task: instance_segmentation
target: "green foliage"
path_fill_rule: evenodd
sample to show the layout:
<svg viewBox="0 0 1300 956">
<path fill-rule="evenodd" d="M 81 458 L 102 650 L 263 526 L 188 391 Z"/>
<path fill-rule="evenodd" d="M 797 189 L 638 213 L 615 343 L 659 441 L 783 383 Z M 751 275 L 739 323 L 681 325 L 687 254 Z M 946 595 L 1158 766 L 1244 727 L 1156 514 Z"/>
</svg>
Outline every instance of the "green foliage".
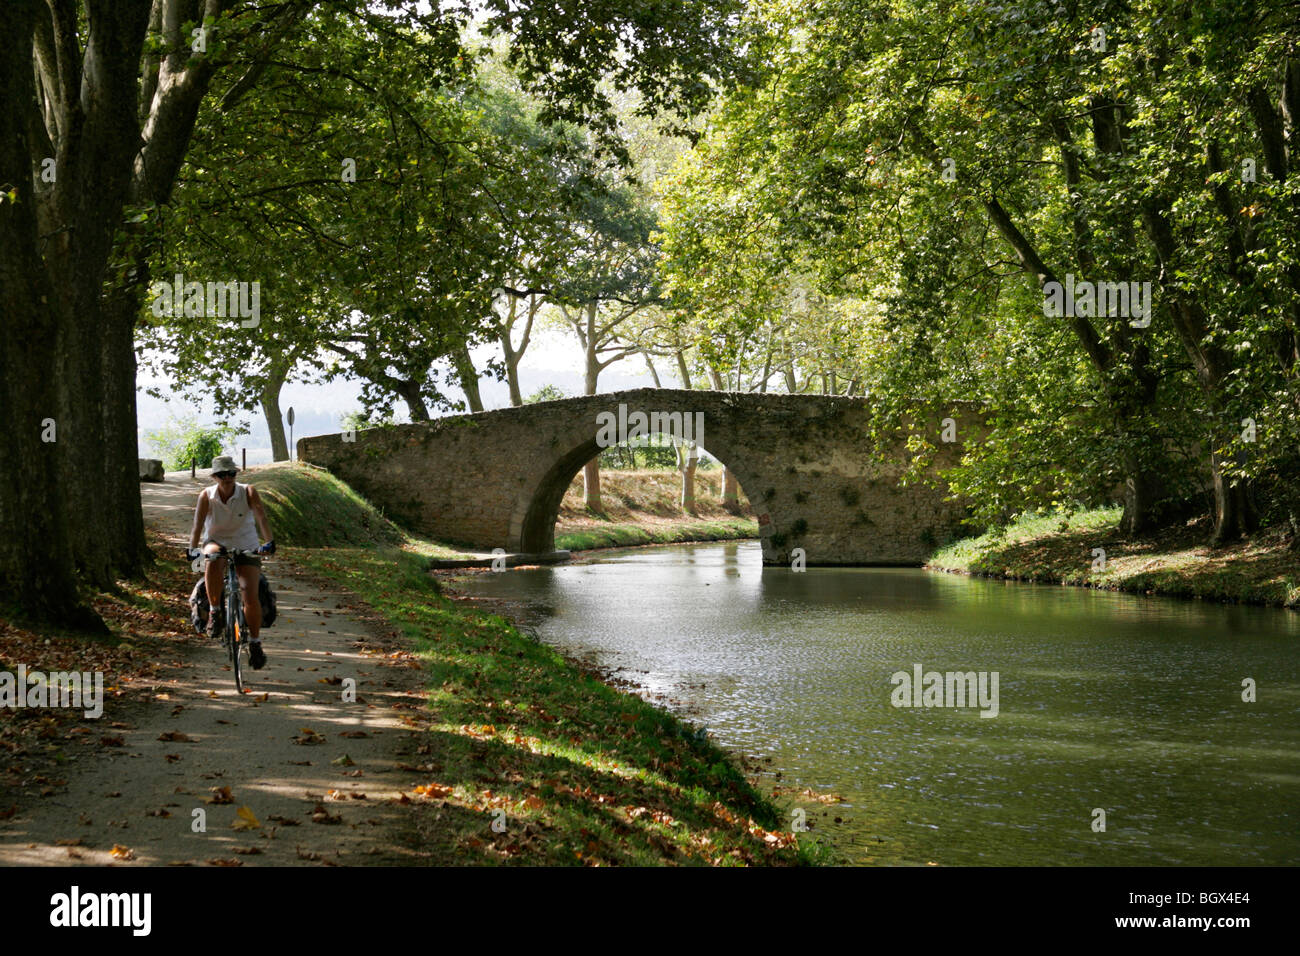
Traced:
<svg viewBox="0 0 1300 956">
<path fill-rule="evenodd" d="M 561 388 L 551 384 L 545 384 L 531 394 L 527 396 L 523 399 L 524 404 L 533 404 L 541 402 L 560 400 L 569 397 Z"/>
<path fill-rule="evenodd" d="M 601 468 L 624 469 L 676 469 L 678 453 L 667 436 L 658 434 L 649 436 L 642 436 L 628 442 L 602 449 L 599 458 Z"/>
<path fill-rule="evenodd" d="M 167 425 L 146 433 L 145 438 L 153 449 L 163 459 L 166 470 L 182 470 L 190 468 L 192 461 L 199 470 L 209 469 L 213 459 L 229 448 L 233 439 L 247 433 L 247 429 L 227 424 L 217 425 L 201 425 L 194 415 L 178 418 L 172 417 Z"/>
<path fill-rule="evenodd" d="M 381 418 L 369 415 L 363 410 L 354 410 L 343 415 L 340 419 L 340 429 L 345 431 L 352 430 L 359 431 L 372 428 L 393 426 L 397 421 L 391 416 Z"/>
<path fill-rule="evenodd" d="M 962 462 L 945 475 L 985 522 L 1078 499 L 1104 505 L 1133 483 L 1125 525 L 1132 530 L 1208 502 L 1201 492 L 1214 470 L 1222 534 L 1250 530 L 1250 505 L 1238 505 L 1232 488 L 1255 490 L 1264 514 L 1296 524 L 1300 511 L 1300 200 L 1300 183 L 1279 139 L 1297 35 L 1294 18 L 1278 6 L 1244 8 L 1224 0 L 1168 13 L 1155 7 L 1089 3 L 1067 9 L 1043 0 L 1003 6 L 915 0 L 883 7 L 868 0 L 835 0 L 810 6 L 779 1 L 761 4 L 764 20 L 780 25 L 768 49 L 766 82 L 737 90 L 720 104 L 709 133 L 664 183 L 662 238 L 667 286 L 694 343 L 736 381 L 782 369 L 788 390 L 848 379 L 870 394 L 879 433 L 907 427 L 916 471 L 939 452 L 937 421 L 916 411 L 964 401 Z M 1151 282 L 1150 325 L 1133 325 L 1130 315 L 1061 317 L 1045 314 L 1041 284 L 1072 274 L 1079 281 Z M 1242 438 L 1246 418 L 1268 422 L 1269 437 Z M 1242 174 L 1248 156 L 1260 171 L 1253 180 Z"/>
</svg>

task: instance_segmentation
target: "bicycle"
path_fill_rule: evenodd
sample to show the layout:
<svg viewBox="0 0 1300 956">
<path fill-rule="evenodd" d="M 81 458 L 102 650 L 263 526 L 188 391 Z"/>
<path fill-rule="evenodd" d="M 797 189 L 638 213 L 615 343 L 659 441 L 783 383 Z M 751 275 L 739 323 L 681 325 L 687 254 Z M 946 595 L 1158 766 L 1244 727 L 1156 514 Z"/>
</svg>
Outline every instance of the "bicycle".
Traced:
<svg viewBox="0 0 1300 956">
<path fill-rule="evenodd" d="M 218 551 L 208 553 L 198 549 L 186 549 L 186 556 L 193 559 L 201 558 L 209 561 L 227 558 L 224 592 L 224 614 L 218 625 L 213 628 L 215 634 L 219 630 L 219 635 L 232 667 L 237 692 L 243 693 L 241 655 L 246 652 L 250 642 L 244 637 L 249 631 L 244 614 L 241 583 L 236 572 L 235 558 L 250 556 L 263 557 L 270 553 L 262 546 L 256 549 L 240 549 L 228 550 L 223 547 Z M 208 614 L 217 614 L 222 610 L 211 606 Z"/>
</svg>

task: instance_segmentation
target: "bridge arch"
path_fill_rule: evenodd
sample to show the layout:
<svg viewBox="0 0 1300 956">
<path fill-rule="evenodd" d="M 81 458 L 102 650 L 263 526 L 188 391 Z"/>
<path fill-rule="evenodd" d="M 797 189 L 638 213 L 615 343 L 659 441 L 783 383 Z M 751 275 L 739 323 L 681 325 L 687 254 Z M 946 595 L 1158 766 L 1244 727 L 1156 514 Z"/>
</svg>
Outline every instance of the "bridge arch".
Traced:
<svg viewBox="0 0 1300 956">
<path fill-rule="evenodd" d="M 598 442 L 597 427 L 594 423 L 585 437 L 579 432 L 572 448 L 560 455 L 531 487 L 527 484 L 515 504 L 510 523 L 510 549 L 525 553 L 544 553 L 554 549 L 554 531 L 563 499 L 574 478 L 584 466 L 604 449 Z M 709 430 L 705 435 L 708 445 L 706 449 L 710 455 L 731 470 L 743 492 L 747 488 L 742 454 L 732 451 L 733 443 Z M 654 429 L 649 434 L 667 434 L 663 429 Z"/>
</svg>

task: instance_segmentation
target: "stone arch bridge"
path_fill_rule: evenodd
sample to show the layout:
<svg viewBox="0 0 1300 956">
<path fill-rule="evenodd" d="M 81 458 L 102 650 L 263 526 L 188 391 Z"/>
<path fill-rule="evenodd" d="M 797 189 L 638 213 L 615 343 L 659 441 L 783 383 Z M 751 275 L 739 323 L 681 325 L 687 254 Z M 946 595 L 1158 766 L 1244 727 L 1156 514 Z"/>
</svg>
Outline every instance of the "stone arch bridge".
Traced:
<svg viewBox="0 0 1300 956">
<path fill-rule="evenodd" d="M 487 551 L 498 547 L 512 553 L 540 554 L 554 550 L 554 528 L 563 495 L 578 471 L 599 452 L 600 427 L 620 411 L 681 415 L 704 425 L 699 445 L 733 471 L 757 516 L 764 564 L 787 564 L 795 548 L 803 548 L 808 565 L 917 565 L 958 529 L 965 507 L 945 499 L 947 489 L 922 482 L 903 485 L 899 479 L 910 457 L 902 433 L 886 437 L 877 456 L 870 428 L 870 398 L 663 389 L 640 389 L 446 417 L 428 422 L 306 438 L 297 443 L 299 460 L 325 467 L 385 511 L 386 516 L 432 538 Z M 975 418 L 968 409 L 957 406 L 915 415 L 916 426 L 934 437 L 938 450 L 931 468 L 955 462 Z M 954 418 L 956 442 L 939 442 L 946 417 Z"/>
</svg>

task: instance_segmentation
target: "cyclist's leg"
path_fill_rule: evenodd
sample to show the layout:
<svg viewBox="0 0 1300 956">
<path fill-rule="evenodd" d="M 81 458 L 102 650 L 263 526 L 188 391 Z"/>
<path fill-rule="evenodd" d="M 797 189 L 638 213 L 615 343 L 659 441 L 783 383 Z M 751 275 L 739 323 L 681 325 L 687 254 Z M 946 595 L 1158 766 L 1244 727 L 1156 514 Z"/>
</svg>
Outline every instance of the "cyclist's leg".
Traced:
<svg viewBox="0 0 1300 956">
<path fill-rule="evenodd" d="M 220 608 L 224 589 L 224 582 L 226 558 L 212 560 L 205 560 L 205 584 L 210 608 Z M 206 542 L 203 547 L 204 553 L 215 553 L 221 550 L 220 545 L 214 542 Z"/>
<path fill-rule="evenodd" d="M 254 641 L 260 640 L 261 610 L 258 589 L 260 569 L 257 565 L 237 565 L 236 572 L 240 581 L 243 600 L 244 614 L 249 631 L 249 640 Z"/>
</svg>

